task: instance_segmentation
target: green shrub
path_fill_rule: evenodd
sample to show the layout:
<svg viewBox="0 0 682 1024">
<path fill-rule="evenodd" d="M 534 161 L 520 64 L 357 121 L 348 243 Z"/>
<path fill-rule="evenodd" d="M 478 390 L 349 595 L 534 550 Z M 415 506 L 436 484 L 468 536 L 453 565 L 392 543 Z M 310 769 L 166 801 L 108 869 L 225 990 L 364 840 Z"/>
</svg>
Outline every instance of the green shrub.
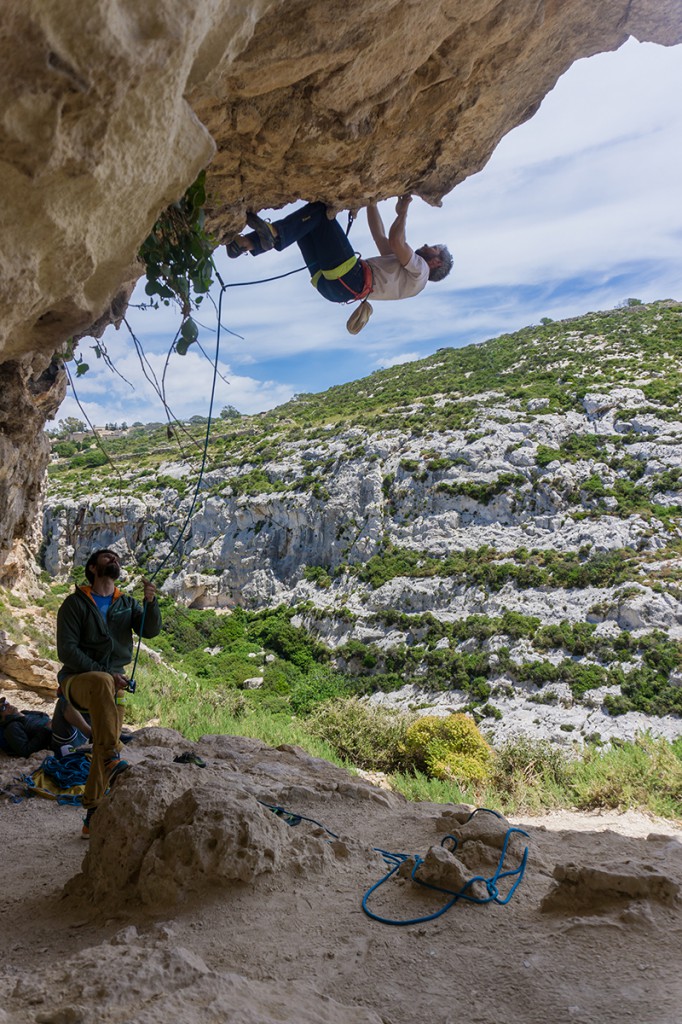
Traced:
<svg viewBox="0 0 682 1024">
<path fill-rule="evenodd" d="M 363 769 L 389 772 L 399 769 L 403 763 L 403 750 L 408 727 L 413 718 L 395 711 L 370 706 L 355 697 L 330 700 L 318 705 L 305 722 L 305 728 L 312 735 L 327 742 L 340 757 Z"/>
<path fill-rule="evenodd" d="M 321 565 L 306 565 L 303 569 L 303 575 L 305 580 L 314 583 L 322 589 L 328 589 L 331 585 L 332 581 L 329 572 L 329 568 Z"/>
<path fill-rule="evenodd" d="M 67 458 L 76 454 L 79 449 L 77 443 L 70 441 L 57 442 L 53 447 L 53 451 L 61 458 Z"/>
<path fill-rule="evenodd" d="M 491 788 L 503 795 L 503 800 L 512 804 L 537 809 L 544 806 L 558 805 L 562 803 L 562 796 L 570 777 L 570 762 L 562 750 L 547 740 L 536 740 L 523 736 L 505 743 L 495 751 L 494 759 L 490 781 Z"/>
<path fill-rule="evenodd" d="M 326 649 L 311 636 L 305 629 L 293 626 L 287 617 L 279 615 L 270 615 L 252 628 L 252 635 L 257 636 L 263 646 L 285 659 L 290 661 L 297 667 L 304 670 L 309 668 L 317 661 L 325 661 Z"/>
<path fill-rule="evenodd" d="M 492 760 L 492 752 L 472 719 L 463 714 L 453 714 L 443 718 L 429 715 L 418 718 L 407 730 L 404 743 L 406 759 L 413 768 L 427 773 L 430 777 L 444 780 L 448 779 L 469 782 L 483 781 L 489 774 Z"/>
<path fill-rule="evenodd" d="M 606 752 L 589 749 L 572 770 L 571 785 L 574 804 L 581 809 L 631 807 L 646 807 L 661 815 L 673 817 L 682 815 L 682 763 L 671 745 L 664 740 L 654 740 L 649 733 L 638 737 L 634 743 L 616 743 Z"/>
<path fill-rule="evenodd" d="M 351 686 L 350 679 L 322 666 L 315 666 L 303 676 L 301 676 L 293 688 L 290 697 L 290 705 L 293 712 L 300 715 L 305 715 L 314 710 L 320 703 L 342 696 Z"/>
<path fill-rule="evenodd" d="M 106 454 L 101 449 L 96 449 L 74 456 L 70 461 L 70 468 L 95 468 L 107 464 L 109 460 Z"/>
</svg>

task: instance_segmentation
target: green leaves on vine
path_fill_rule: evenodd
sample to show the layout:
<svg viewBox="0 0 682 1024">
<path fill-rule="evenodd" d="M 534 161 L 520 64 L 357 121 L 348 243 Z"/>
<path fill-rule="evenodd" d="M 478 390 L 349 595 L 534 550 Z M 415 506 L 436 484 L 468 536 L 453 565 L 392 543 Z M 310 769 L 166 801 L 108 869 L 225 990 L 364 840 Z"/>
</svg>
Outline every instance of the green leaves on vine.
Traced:
<svg viewBox="0 0 682 1024">
<path fill-rule="evenodd" d="M 190 345 L 198 339 L 198 328 L 191 316 L 191 311 L 199 305 L 212 284 L 212 267 L 211 258 L 215 242 L 205 230 L 205 172 L 203 170 L 181 199 L 167 208 L 159 218 L 140 250 L 140 257 L 145 264 L 147 281 L 145 289 L 147 295 L 155 297 L 167 306 L 174 300 L 180 305 L 183 320 L 176 346 L 178 354 L 185 355 Z"/>
<path fill-rule="evenodd" d="M 198 330 L 197 326 L 190 316 L 182 324 L 180 331 L 180 337 L 176 343 L 176 350 L 179 355 L 185 355 L 190 345 L 197 340 L 198 334 Z"/>
</svg>

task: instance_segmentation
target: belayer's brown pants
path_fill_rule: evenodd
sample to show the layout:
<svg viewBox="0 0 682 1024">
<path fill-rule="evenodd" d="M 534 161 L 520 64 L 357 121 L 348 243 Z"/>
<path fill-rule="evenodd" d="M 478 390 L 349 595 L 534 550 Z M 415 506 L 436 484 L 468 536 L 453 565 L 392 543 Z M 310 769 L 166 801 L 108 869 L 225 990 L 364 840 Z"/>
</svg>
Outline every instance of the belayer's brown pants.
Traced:
<svg viewBox="0 0 682 1024">
<path fill-rule="evenodd" d="M 81 805 L 86 809 L 97 807 L 103 797 L 107 787 L 107 775 L 104 762 L 116 757 L 122 747 L 120 737 L 123 720 L 124 708 L 116 704 L 116 688 L 111 674 L 102 672 L 88 672 L 72 676 L 61 685 L 68 700 L 89 714 L 91 722 L 93 749 L 91 764 Z"/>
</svg>

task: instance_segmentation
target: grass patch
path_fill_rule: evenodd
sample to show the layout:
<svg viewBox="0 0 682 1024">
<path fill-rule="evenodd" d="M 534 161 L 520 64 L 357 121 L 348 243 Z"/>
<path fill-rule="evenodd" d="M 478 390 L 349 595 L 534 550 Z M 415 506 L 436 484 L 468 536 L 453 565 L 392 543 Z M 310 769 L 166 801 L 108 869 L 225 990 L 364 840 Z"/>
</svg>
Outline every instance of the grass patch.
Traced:
<svg viewBox="0 0 682 1024">
<path fill-rule="evenodd" d="M 505 813 L 539 812 L 563 807 L 584 810 L 599 808 L 644 810 L 671 819 L 682 819 L 682 739 L 672 744 L 644 733 L 633 742 L 615 742 L 609 750 L 593 745 L 569 753 L 547 742 L 521 738 L 491 750 L 484 772 L 472 771 L 438 746 L 430 759 L 408 742 L 408 731 L 419 718 L 368 706 L 354 696 L 314 703 L 309 715 L 293 716 L 285 701 L 284 709 L 268 706 L 267 693 L 246 691 L 175 673 L 153 662 L 143 653 L 140 658 L 140 688 L 128 705 L 126 718 L 137 728 L 152 719 L 194 740 L 207 733 L 250 737 L 276 747 L 284 743 L 298 745 L 311 755 L 352 770 L 357 768 L 386 772 L 394 789 L 411 799 L 438 803 L 461 802 L 489 807 Z M 441 771 L 445 760 L 448 771 Z"/>
</svg>

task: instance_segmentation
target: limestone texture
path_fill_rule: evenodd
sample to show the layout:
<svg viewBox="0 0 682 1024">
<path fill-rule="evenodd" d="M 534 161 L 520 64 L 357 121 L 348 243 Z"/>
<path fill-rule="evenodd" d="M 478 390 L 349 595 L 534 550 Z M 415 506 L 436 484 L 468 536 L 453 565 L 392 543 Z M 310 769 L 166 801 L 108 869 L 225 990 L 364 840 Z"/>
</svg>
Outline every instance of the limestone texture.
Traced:
<svg viewBox="0 0 682 1024">
<path fill-rule="evenodd" d="M 361 1024 L 381 1024 L 381 1018 L 370 1009 L 345 1005 L 322 995 L 312 985 L 259 980 L 235 973 L 212 971 L 200 957 L 173 942 L 168 930 L 160 929 L 150 935 L 140 934 L 134 926 L 124 929 L 105 944 L 82 951 L 43 971 L 26 971 L 23 977 L 16 978 L 14 991 L 7 995 L 1 1018 L 4 1024 L 117 1024 L 167 1024 L 168 1020 L 191 1024 Z"/>
<path fill-rule="evenodd" d="M 245 210 L 283 205 L 295 199 L 323 199 L 334 208 L 358 207 L 370 200 L 410 191 L 433 203 L 485 164 L 501 137 L 532 114 L 574 60 L 620 46 L 629 36 L 670 46 L 682 40 L 682 0 L 574 0 L 570 5 L 540 0 L 443 0 L 429 4 L 391 0 L 360 0 L 332 7 L 309 0 L 239 2 L 162 0 L 150 6 L 127 0 L 92 0 L 76 18 L 71 0 L 11 0 L 5 5 L 0 41 L 2 227 L 0 237 L 0 370 L 4 392 L 15 406 L 24 402 L 31 386 L 11 366 L 49 358 L 66 343 L 121 319 L 132 284 L 142 271 L 136 253 L 161 211 L 182 195 L 201 169 L 208 166 L 209 226 L 220 240 L 243 227 Z M 14 537 L 25 535 L 45 461 L 39 422 L 28 425 L 0 479 L 0 559 Z M 21 487 L 11 462 L 36 463 Z"/>
<path fill-rule="evenodd" d="M 347 855 L 347 847 L 333 848 L 324 829 L 308 826 L 293 828 L 270 808 L 310 797 L 309 780 L 317 765 L 323 790 L 342 792 L 351 800 L 362 794 L 386 805 L 395 805 L 399 798 L 375 790 L 366 783 L 353 785 L 346 773 L 291 747 L 274 754 L 264 743 L 231 737 L 205 737 L 199 747 L 207 761 L 206 767 L 172 762 L 179 749 L 194 750 L 194 746 L 171 730 L 152 728 L 136 733 L 135 746 L 144 749 L 144 762 L 121 777 L 93 818 L 89 846 L 81 874 L 69 883 L 66 893 L 78 900 L 113 905 L 133 901 L 155 908 L 177 904 L 226 888 L 253 883 L 260 875 L 281 875 L 280 885 L 301 876 L 333 874 L 337 858 Z M 117 857 L 108 856 L 113 844 Z"/>
<path fill-rule="evenodd" d="M 586 909 L 595 912 L 620 900 L 655 900 L 671 906 L 675 905 L 680 893 L 680 885 L 663 872 L 641 862 L 628 862 L 624 864 L 595 865 L 560 864 L 555 867 L 554 874 L 557 884 L 544 898 L 541 907 L 544 912 L 571 909 L 575 910 Z"/>
<path fill-rule="evenodd" d="M 16 560 L 11 554 L 16 542 L 34 543 L 36 539 L 36 522 L 43 494 L 44 472 L 49 454 L 49 442 L 43 432 L 45 421 L 56 413 L 66 391 L 66 377 L 63 367 L 50 356 L 30 356 L 0 362 L 0 578 L 12 585 L 18 575 L 11 566 Z"/>
<path fill-rule="evenodd" d="M 57 678 L 58 664 L 38 655 L 36 651 L 20 644 L 13 644 L 5 646 L 0 639 L 0 672 L 9 677 L 22 688 L 45 697 L 55 696 L 58 687 Z"/>
</svg>

